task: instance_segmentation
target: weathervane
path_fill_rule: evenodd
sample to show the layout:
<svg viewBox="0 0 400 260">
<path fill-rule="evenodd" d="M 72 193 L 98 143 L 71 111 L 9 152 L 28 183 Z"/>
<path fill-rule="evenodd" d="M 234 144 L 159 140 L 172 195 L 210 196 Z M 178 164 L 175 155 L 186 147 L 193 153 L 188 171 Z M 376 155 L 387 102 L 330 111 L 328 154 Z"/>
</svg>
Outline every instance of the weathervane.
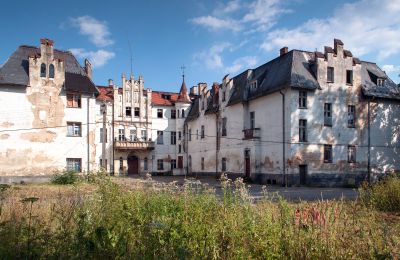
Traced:
<svg viewBox="0 0 400 260">
<path fill-rule="evenodd" d="M 183 82 L 184 81 L 185 73 L 185 67 L 186 69 L 185 65 L 183 65 L 180 67 L 182 71 Z"/>
</svg>

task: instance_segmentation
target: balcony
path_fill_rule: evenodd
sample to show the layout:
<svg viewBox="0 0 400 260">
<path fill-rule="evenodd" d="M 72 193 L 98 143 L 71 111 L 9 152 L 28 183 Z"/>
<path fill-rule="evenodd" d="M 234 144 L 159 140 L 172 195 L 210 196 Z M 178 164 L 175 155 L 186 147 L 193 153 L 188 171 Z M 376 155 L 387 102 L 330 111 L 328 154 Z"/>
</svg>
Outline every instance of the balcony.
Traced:
<svg viewBox="0 0 400 260">
<path fill-rule="evenodd" d="M 247 129 L 243 130 L 244 136 L 243 140 L 259 139 L 260 137 L 260 128 L 250 128 L 252 129 Z"/>
<path fill-rule="evenodd" d="M 155 142 L 151 141 L 141 141 L 137 140 L 133 141 L 127 140 L 117 140 L 116 138 L 114 145 L 115 149 L 120 150 L 153 150 L 155 147 Z"/>
</svg>

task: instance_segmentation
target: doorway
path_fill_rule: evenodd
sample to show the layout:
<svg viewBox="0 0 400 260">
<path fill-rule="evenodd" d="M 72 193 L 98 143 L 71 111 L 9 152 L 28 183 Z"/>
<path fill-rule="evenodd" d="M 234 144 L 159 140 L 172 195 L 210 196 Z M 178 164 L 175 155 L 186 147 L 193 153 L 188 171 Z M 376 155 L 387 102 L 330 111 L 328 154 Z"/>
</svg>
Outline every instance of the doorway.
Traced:
<svg viewBox="0 0 400 260">
<path fill-rule="evenodd" d="M 300 185 L 306 185 L 307 181 L 307 165 L 299 165 L 299 173 L 300 181 Z"/>
<path fill-rule="evenodd" d="M 128 164 L 128 175 L 132 175 L 139 174 L 139 160 L 137 156 L 130 156 L 127 158 Z"/>
<path fill-rule="evenodd" d="M 250 162 L 250 151 L 251 150 L 247 149 L 246 148 L 244 156 L 245 158 L 245 176 L 246 178 L 250 178 L 251 173 L 250 171 L 251 167 Z"/>
</svg>

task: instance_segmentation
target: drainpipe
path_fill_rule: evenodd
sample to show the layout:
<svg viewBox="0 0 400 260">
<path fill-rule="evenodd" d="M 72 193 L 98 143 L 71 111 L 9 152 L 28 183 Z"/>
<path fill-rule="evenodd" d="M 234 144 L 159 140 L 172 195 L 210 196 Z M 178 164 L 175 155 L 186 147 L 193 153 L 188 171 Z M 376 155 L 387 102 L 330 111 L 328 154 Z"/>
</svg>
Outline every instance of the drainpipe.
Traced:
<svg viewBox="0 0 400 260">
<path fill-rule="evenodd" d="M 367 174 L 368 182 L 370 185 L 371 181 L 371 177 L 370 160 L 370 151 L 371 147 L 370 142 L 370 99 L 368 99 L 367 108 L 368 106 L 368 145 L 367 160 Z"/>
<path fill-rule="evenodd" d="M 112 152 L 111 169 L 111 175 L 113 176 L 115 171 L 114 166 L 114 155 L 115 157 L 114 150 L 114 99 L 113 97 L 112 104 L 112 141 L 111 139 L 112 143 Z"/>
<path fill-rule="evenodd" d="M 89 120 L 89 116 L 90 100 L 90 95 L 87 99 L 87 174 L 89 174 L 90 168 L 90 145 L 89 140 L 90 142 L 89 133 L 89 126 L 90 128 Z"/>
<path fill-rule="evenodd" d="M 283 173 L 283 181 L 282 186 L 288 187 L 287 186 L 287 182 L 286 169 L 286 165 L 285 160 L 286 162 L 285 149 L 286 151 L 285 142 L 285 93 L 280 90 L 279 92 L 282 96 L 282 136 L 283 134 L 282 141 L 282 148 L 283 150 L 282 155 Z"/>
</svg>

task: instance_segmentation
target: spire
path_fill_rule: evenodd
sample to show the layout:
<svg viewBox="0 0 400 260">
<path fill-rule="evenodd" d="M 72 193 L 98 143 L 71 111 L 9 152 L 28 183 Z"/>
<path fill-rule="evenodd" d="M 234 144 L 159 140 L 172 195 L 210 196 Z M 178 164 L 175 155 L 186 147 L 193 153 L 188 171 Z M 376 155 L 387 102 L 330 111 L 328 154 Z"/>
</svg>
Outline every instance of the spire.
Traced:
<svg viewBox="0 0 400 260">
<path fill-rule="evenodd" d="M 191 103 L 190 97 L 189 97 L 187 89 L 185 82 L 185 76 L 184 72 L 185 66 L 183 66 L 181 67 L 182 71 L 182 83 L 179 94 L 177 101 L 177 102 L 190 103 Z"/>
</svg>

